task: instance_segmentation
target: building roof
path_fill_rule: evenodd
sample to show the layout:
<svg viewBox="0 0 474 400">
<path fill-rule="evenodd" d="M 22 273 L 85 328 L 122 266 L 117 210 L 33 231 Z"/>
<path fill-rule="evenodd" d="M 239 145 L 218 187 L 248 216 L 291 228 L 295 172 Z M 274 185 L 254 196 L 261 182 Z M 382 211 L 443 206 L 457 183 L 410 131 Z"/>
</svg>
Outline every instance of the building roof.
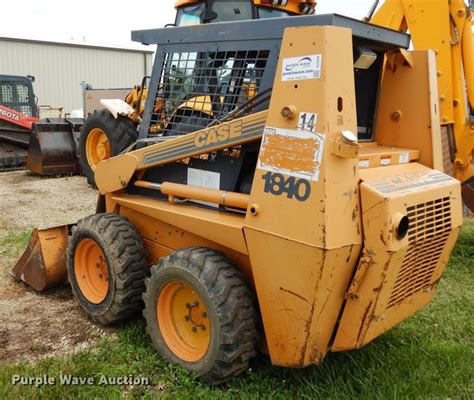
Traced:
<svg viewBox="0 0 474 400">
<path fill-rule="evenodd" d="M 145 53 L 153 54 L 154 50 L 147 46 L 139 44 L 135 44 L 132 42 L 128 45 L 122 45 L 108 44 L 88 42 L 83 43 L 74 41 L 61 41 L 41 40 L 32 38 L 24 37 L 12 37 L 0 36 L 0 41 L 5 41 L 48 45 L 61 46 L 84 48 L 118 51 Z"/>
</svg>

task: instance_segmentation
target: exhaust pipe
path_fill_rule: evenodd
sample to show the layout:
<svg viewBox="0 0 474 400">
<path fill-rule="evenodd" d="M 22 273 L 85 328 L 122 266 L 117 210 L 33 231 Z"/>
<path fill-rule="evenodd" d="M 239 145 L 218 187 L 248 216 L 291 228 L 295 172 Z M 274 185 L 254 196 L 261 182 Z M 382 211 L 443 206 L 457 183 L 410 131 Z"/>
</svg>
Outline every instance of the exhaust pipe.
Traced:
<svg viewBox="0 0 474 400">
<path fill-rule="evenodd" d="M 375 13 L 376 10 L 379 4 L 380 0 L 375 0 L 371 7 L 367 16 L 362 19 L 365 22 L 370 22 L 370 21 Z"/>
</svg>

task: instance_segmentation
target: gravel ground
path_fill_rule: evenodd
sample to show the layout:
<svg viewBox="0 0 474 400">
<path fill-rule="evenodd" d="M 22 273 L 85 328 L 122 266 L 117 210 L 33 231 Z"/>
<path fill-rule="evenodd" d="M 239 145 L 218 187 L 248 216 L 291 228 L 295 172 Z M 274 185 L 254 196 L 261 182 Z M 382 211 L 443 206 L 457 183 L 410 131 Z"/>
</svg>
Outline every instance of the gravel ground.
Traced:
<svg viewBox="0 0 474 400">
<path fill-rule="evenodd" d="M 74 223 L 80 218 L 94 213 L 97 196 L 97 192 L 88 185 L 84 177 L 77 176 L 54 178 L 45 178 L 36 176 L 26 171 L 0 173 L 0 221 L 10 229 L 25 231 L 35 227 L 40 229 L 63 224 Z"/>
<path fill-rule="evenodd" d="M 68 285 L 39 294 L 23 284 L 15 282 L 8 273 L 14 265 L 22 250 L 12 252 L 0 248 L 0 363 L 24 360 L 33 361 L 46 356 L 68 353 L 94 344 L 105 332 L 102 328 L 90 322 L 75 300 Z M 80 218 L 94 213 L 97 196 L 97 192 L 87 185 L 85 178 L 78 176 L 54 178 L 42 178 L 25 171 L 0 173 L 0 238 L 29 231 L 34 227 L 45 228 L 57 225 L 73 223 Z M 107 329 L 110 335 L 114 330 Z"/>
</svg>

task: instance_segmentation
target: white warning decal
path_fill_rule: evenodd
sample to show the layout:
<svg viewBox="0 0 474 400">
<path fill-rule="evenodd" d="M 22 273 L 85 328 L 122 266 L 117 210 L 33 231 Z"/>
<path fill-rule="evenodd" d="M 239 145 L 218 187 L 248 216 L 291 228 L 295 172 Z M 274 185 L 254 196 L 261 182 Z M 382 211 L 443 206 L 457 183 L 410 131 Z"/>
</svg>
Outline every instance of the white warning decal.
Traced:
<svg viewBox="0 0 474 400">
<path fill-rule="evenodd" d="M 362 168 L 369 168 L 370 164 L 370 160 L 359 160 L 359 167 Z"/>
<path fill-rule="evenodd" d="M 410 159 L 409 153 L 404 152 L 406 153 L 401 153 L 399 156 L 399 164 L 404 164 L 409 163 Z"/>
<path fill-rule="evenodd" d="M 321 70 L 322 54 L 315 54 L 317 55 L 312 55 L 290 58 L 283 59 L 282 77 L 282 81 L 293 81 L 297 80 L 318 79 L 321 77 Z"/>
</svg>

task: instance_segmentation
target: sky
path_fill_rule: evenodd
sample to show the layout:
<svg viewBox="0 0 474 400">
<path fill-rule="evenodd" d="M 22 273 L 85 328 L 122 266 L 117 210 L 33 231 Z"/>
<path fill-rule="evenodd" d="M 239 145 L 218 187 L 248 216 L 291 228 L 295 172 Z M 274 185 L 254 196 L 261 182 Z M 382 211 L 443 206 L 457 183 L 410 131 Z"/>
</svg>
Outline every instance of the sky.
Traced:
<svg viewBox="0 0 474 400">
<path fill-rule="evenodd" d="M 77 6 L 72 6 L 73 1 L 55 0 L 18 0 L 8 2 L 8 7 L 2 10 L 2 20 L 0 24 L 0 36 L 27 38 L 58 41 L 70 41 L 82 43 L 110 45 L 133 45 L 130 39 L 130 31 L 135 30 L 163 27 L 166 23 L 173 23 L 175 17 L 174 0 L 82 0 L 75 2 Z M 367 14 L 374 0 L 318 0 L 317 14 L 338 13 L 360 19 Z M 8 19 L 7 15 L 13 16 Z"/>
</svg>

